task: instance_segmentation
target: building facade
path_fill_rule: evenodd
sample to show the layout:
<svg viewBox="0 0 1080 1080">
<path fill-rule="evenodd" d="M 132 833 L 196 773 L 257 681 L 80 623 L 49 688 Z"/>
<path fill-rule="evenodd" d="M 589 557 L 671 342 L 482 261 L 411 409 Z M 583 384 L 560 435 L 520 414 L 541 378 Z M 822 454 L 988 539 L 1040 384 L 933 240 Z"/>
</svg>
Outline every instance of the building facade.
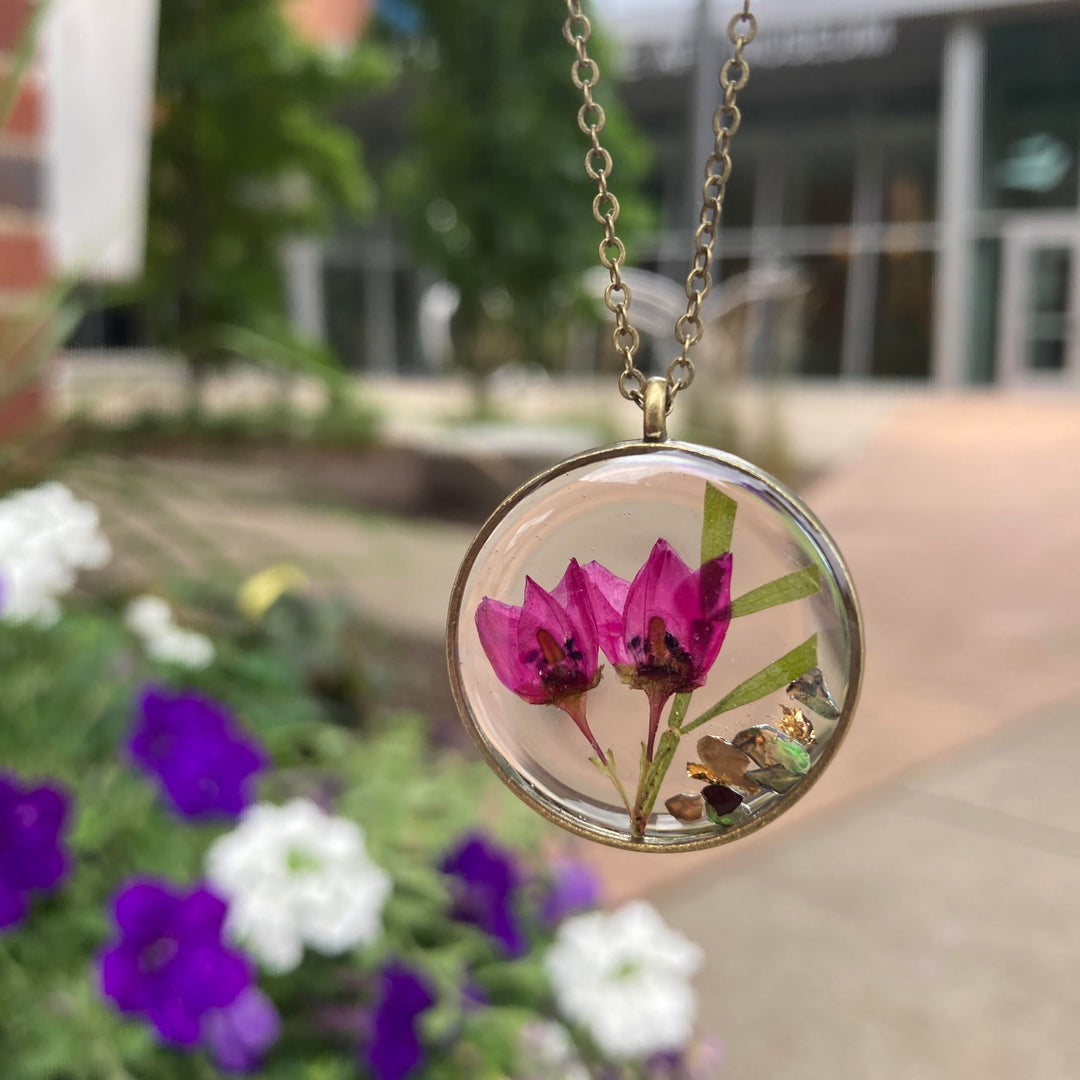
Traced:
<svg viewBox="0 0 1080 1080">
<path fill-rule="evenodd" d="M 976 383 L 1080 385 L 1080 3 L 965 3 L 948 0 L 880 0 L 856 5 L 849 0 L 775 0 L 762 6 L 760 35 L 745 51 L 753 76 L 742 96 L 743 125 L 732 145 L 734 165 L 722 230 L 720 276 L 778 264 L 801 270 L 808 288 L 798 372 L 818 377 L 928 379 L 948 386 Z M 717 94 L 715 72 L 730 48 L 725 28 L 732 4 L 691 0 L 660 5 L 638 0 L 608 0 L 600 5 L 624 52 L 623 94 L 639 122 L 657 139 L 659 167 L 654 178 L 665 221 L 651 256 L 654 267 L 674 277 L 685 272 L 690 227 Z"/>
<path fill-rule="evenodd" d="M 768 0 L 762 3 L 760 32 L 746 53 L 753 75 L 741 98 L 744 122 L 731 149 L 734 163 L 719 245 L 718 274 L 722 279 L 757 270 L 794 272 L 806 286 L 793 371 L 803 377 L 918 380 L 941 384 L 1080 385 L 1080 0 L 871 0 Z M 685 278 L 711 118 L 719 94 L 715 74 L 730 49 L 726 29 L 734 0 L 593 0 L 592 9 L 617 45 L 619 95 L 656 147 L 651 189 L 661 210 L 661 228 L 630 260 L 677 282 Z M 306 333 L 326 336 L 349 365 L 362 370 L 421 374 L 437 366 L 419 333 L 419 314 L 429 281 L 418 271 L 387 220 L 362 230 L 344 229 L 326 244 L 301 241 L 285 255 L 294 320 Z M 290 0 L 291 9 L 308 27 L 349 38 L 372 12 L 369 0 Z M 355 119 L 373 165 L 401 144 L 402 99 L 359 110 Z M 378 10 L 408 11 L 406 0 L 382 0 Z M 750 370 L 769 373 L 769 357 L 758 357 Z"/>
</svg>

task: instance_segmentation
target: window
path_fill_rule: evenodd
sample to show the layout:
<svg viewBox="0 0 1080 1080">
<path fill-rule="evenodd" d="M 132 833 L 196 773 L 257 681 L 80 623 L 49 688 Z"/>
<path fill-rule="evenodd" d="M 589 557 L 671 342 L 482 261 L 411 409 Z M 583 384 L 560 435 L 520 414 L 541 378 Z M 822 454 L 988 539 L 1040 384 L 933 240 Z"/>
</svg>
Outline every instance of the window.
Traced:
<svg viewBox="0 0 1080 1080">
<path fill-rule="evenodd" d="M 1065 370 L 1069 336 L 1069 318 L 1072 271 L 1072 250 L 1066 247 L 1038 247 L 1031 252 L 1030 275 L 1030 299 L 1028 364 L 1035 371 L 1061 371 Z"/>
<path fill-rule="evenodd" d="M 930 365 L 933 298 L 934 255 L 925 251 L 883 252 L 879 258 L 877 300 L 872 373 L 876 377 L 925 378 L 929 376 Z"/>
<path fill-rule="evenodd" d="M 1080 63 L 1080 19 L 1035 21 L 992 28 L 988 37 L 987 99 L 983 188 L 985 204 L 993 209 L 1042 209 L 1075 207 L 1078 200 L 1078 158 L 1080 154 Z"/>
<path fill-rule="evenodd" d="M 840 375 L 848 269 L 847 258 L 840 256 L 813 256 L 803 260 L 802 268 L 807 277 L 808 290 L 805 301 L 804 337 L 799 367 L 800 374 L 815 376 L 836 376 Z"/>
<path fill-rule="evenodd" d="M 789 225 L 825 225 L 846 224 L 851 221 L 854 184 L 854 153 L 852 147 L 816 149 L 794 147 L 787 160 L 787 180 L 784 203 L 784 224 Z"/>
</svg>

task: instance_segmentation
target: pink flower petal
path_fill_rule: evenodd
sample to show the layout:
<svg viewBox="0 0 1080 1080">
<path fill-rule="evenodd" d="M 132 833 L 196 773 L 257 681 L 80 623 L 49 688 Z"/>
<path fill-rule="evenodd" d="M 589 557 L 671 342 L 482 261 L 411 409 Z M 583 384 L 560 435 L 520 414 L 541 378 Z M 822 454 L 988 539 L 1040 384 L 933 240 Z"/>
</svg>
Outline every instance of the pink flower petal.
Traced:
<svg viewBox="0 0 1080 1080">
<path fill-rule="evenodd" d="M 561 580 L 550 594 L 564 609 L 574 629 L 574 637 L 577 650 L 583 654 L 582 666 L 589 679 L 595 673 L 598 659 L 598 638 L 588 580 L 576 559 L 571 559 Z"/>
<path fill-rule="evenodd" d="M 518 646 L 518 630 L 522 609 L 485 597 L 478 607 L 475 618 L 477 629 L 482 647 L 496 675 L 505 687 L 516 693 L 539 682 L 535 669 L 531 673 L 522 667 Z"/>
<path fill-rule="evenodd" d="M 518 628 L 518 649 L 523 662 L 532 663 L 529 658 L 540 653 L 539 635 L 542 631 L 547 633 L 560 651 L 565 651 L 567 642 L 576 640 L 577 629 L 562 606 L 554 597 L 530 578 L 526 577 L 524 604 Z"/>
<path fill-rule="evenodd" d="M 652 619 L 658 617 L 663 620 L 666 632 L 677 640 L 679 648 L 689 651 L 694 621 L 702 618 L 699 590 L 688 586 L 693 573 L 665 539 L 658 539 L 647 560 L 630 585 L 627 595 L 624 617 L 624 634 L 631 653 L 635 653 L 648 638 Z M 636 640 L 640 643 L 635 647 L 632 643 Z"/>
<path fill-rule="evenodd" d="M 728 552 L 706 563 L 678 589 L 676 599 L 677 605 L 685 610 L 694 608 L 701 613 L 691 624 L 690 638 L 684 646 L 692 656 L 697 677 L 696 685 L 703 685 L 707 674 L 718 656 L 731 620 L 731 588 L 732 554 Z"/>
<path fill-rule="evenodd" d="M 624 634 L 624 612 L 630 583 L 618 577 L 597 561 L 593 561 L 581 569 L 585 582 L 598 636 L 599 646 L 613 665 L 625 665 L 633 662 L 627 650 Z"/>
</svg>

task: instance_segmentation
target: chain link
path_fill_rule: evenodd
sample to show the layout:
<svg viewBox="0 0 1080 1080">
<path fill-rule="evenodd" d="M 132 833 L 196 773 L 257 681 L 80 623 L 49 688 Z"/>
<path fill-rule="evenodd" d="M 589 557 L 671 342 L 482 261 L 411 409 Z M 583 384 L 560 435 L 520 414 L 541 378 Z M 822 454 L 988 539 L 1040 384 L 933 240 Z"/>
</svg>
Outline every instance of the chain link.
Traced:
<svg viewBox="0 0 1080 1080">
<path fill-rule="evenodd" d="M 629 321 L 631 290 L 620 274 L 626 251 L 614 228 L 620 212 L 618 199 L 607 184 L 613 167 L 610 154 L 601 144 L 599 138 L 606 121 L 604 110 L 593 98 L 592 92 L 599 79 L 598 65 L 587 53 L 587 44 L 591 35 L 591 23 L 582 11 L 582 0 L 566 0 L 568 13 L 563 29 L 564 38 L 575 50 L 576 55 L 571 67 L 572 82 L 582 91 L 584 100 L 577 117 L 579 129 L 591 140 L 585 159 L 585 168 L 588 175 L 598 183 L 598 193 L 592 203 L 593 218 L 603 227 L 604 235 L 598 247 L 600 262 L 609 273 L 610 283 L 604 291 L 604 303 L 616 318 L 611 340 L 624 365 L 618 381 L 623 398 L 634 401 L 643 407 L 643 389 L 647 378 L 635 365 L 635 355 L 640 343 L 639 333 Z"/>
<path fill-rule="evenodd" d="M 675 336 L 681 351 L 669 364 L 666 371 L 669 411 L 677 394 L 693 382 L 694 366 L 688 355 L 705 333 L 700 310 L 710 290 L 714 247 L 731 167 L 730 144 L 742 121 L 736 95 L 748 84 L 750 69 L 742 53 L 757 34 L 757 22 L 750 10 L 750 0 L 744 0 L 742 8 L 728 23 L 728 35 L 735 48 L 734 56 L 722 64 L 719 79 L 724 95 L 713 117 L 714 149 L 706 161 L 702 208 L 695 234 L 695 254 L 685 285 L 687 311 L 676 321 Z M 637 330 L 629 323 L 630 289 L 620 276 L 626 249 L 614 231 L 620 205 L 606 183 L 612 167 L 611 155 L 598 142 L 605 120 L 603 109 L 593 100 L 592 91 L 600 76 L 596 62 L 586 54 L 592 25 L 582 11 L 582 0 L 567 0 L 568 17 L 563 28 L 564 37 L 577 53 L 571 69 L 574 84 L 584 93 L 584 103 L 578 113 L 578 126 L 591 142 L 585 161 L 586 173 L 598 183 L 599 192 L 593 202 L 593 216 L 605 231 L 599 247 L 600 263 L 610 272 L 611 284 L 604 290 L 605 305 L 615 314 L 616 325 L 611 339 L 625 363 L 618 382 L 622 395 L 644 407 L 642 391 L 646 380 L 633 359 L 640 342 Z"/>
<path fill-rule="evenodd" d="M 713 117 L 714 148 L 706 162 L 699 223 L 695 233 L 695 251 L 691 269 L 685 284 L 687 311 L 676 322 L 675 337 L 681 352 L 669 364 L 666 371 L 670 402 L 694 380 L 694 366 L 689 357 L 690 350 L 700 341 L 705 332 L 700 309 L 711 288 L 713 253 L 727 185 L 732 169 L 729 144 L 741 125 L 741 112 L 736 102 L 738 93 L 747 85 L 751 69 L 743 56 L 744 47 L 756 37 L 757 22 L 750 10 L 750 0 L 744 0 L 742 9 L 728 23 L 728 35 L 735 48 L 734 56 L 723 64 L 719 77 L 723 98 Z"/>
</svg>

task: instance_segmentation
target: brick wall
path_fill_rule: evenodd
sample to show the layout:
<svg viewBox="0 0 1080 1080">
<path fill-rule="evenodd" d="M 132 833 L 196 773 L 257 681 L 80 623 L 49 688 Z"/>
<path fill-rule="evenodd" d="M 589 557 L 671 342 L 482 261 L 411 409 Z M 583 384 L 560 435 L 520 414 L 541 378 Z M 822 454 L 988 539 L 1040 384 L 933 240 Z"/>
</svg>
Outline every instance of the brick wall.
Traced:
<svg viewBox="0 0 1080 1080">
<path fill-rule="evenodd" d="M 37 379 L 25 385 L 18 368 L 25 365 L 28 349 L 18 347 L 28 336 L 27 313 L 37 293 L 48 282 L 49 272 L 42 211 L 43 195 L 41 140 L 43 117 L 41 90 L 33 71 L 24 80 L 8 122 L 0 133 L 0 443 L 17 439 L 41 421 L 45 408 L 44 389 Z M 12 55 L 31 13 L 32 0 L 0 0 L 0 80 L 6 87 L 12 76 Z"/>
</svg>

